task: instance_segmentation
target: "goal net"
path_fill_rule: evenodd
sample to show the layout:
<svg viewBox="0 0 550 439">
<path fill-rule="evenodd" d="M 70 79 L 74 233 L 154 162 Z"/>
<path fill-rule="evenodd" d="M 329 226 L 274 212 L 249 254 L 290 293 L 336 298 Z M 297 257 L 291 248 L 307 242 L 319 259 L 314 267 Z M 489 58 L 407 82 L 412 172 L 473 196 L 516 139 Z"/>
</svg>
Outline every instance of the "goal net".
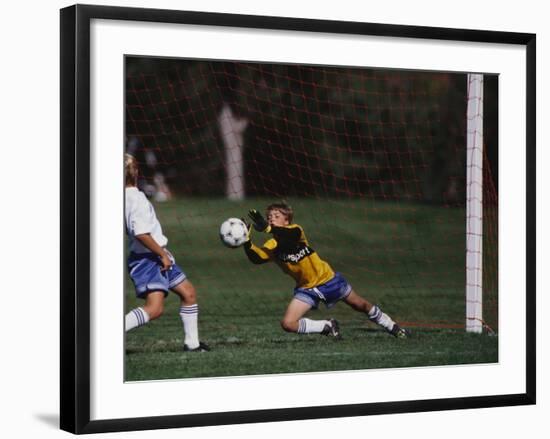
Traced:
<svg viewBox="0 0 550 439">
<path fill-rule="evenodd" d="M 337 271 L 343 274 L 359 294 L 378 304 L 396 320 L 411 327 L 465 329 L 471 319 L 480 327 L 498 330 L 498 261 L 497 76 L 475 75 L 478 93 L 473 93 L 471 74 L 387 70 L 383 69 L 127 57 L 126 62 L 125 150 L 135 155 L 141 166 L 140 188 L 151 197 L 173 254 L 197 288 L 202 317 L 219 323 L 220 330 L 233 324 L 252 328 L 263 321 L 279 319 L 292 295 L 293 283 L 273 264 L 251 265 L 241 249 L 231 250 L 220 245 L 217 228 L 228 217 L 245 217 L 249 208 L 263 211 L 268 204 L 284 200 L 294 208 L 295 221 L 303 227 L 313 249 Z M 330 312 L 343 313 L 359 325 L 366 321 L 340 305 Z M 260 246 L 267 237 L 253 232 L 253 241 Z M 474 299 L 465 293 L 472 286 L 476 291 Z M 468 138 L 474 130 L 473 150 Z M 475 161 L 468 155 L 476 149 Z M 471 302 L 477 311 L 468 311 Z"/>
</svg>

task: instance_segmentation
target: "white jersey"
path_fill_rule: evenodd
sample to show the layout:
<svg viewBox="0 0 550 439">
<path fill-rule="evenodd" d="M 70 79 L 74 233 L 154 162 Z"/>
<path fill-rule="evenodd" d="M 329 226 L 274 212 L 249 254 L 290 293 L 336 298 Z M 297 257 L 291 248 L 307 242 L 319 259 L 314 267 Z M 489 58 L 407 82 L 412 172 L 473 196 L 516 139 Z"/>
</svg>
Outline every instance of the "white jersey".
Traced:
<svg viewBox="0 0 550 439">
<path fill-rule="evenodd" d="M 167 245 L 168 239 L 163 235 L 161 226 L 156 216 L 153 206 L 146 197 L 145 194 L 135 187 L 127 187 L 125 190 L 125 213 L 126 229 L 129 239 L 129 248 L 131 252 L 138 253 L 149 253 L 151 252 L 134 237 L 137 235 L 149 233 L 154 240 L 163 248 Z"/>
</svg>

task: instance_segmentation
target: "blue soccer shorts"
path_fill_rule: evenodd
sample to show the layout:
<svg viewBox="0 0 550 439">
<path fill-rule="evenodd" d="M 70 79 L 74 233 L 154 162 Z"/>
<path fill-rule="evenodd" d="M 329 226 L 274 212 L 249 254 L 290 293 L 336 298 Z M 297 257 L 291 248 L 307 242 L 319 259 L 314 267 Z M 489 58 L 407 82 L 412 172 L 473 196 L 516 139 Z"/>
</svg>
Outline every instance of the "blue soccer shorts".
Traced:
<svg viewBox="0 0 550 439">
<path fill-rule="evenodd" d="M 159 257 L 152 253 L 147 253 L 141 254 L 131 253 L 128 259 L 128 270 L 135 287 L 137 298 L 144 298 L 150 291 L 163 291 L 166 297 L 170 289 L 187 279 L 186 275 L 176 263 L 172 255 L 170 254 L 173 263 L 169 270 L 161 271 L 162 265 Z"/>
<path fill-rule="evenodd" d="M 294 298 L 310 305 L 314 309 L 318 308 L 319 302 L 323 302 L 327 308 L 334 306 L 339 301 L 347 297 L 351 293 L 352 289 L 351 285 L 347 281 L 340 273 L 336 273 L 332 279 L 324 284 L 311 288 L 298 288 L 294 289 Z"/>
</svg>

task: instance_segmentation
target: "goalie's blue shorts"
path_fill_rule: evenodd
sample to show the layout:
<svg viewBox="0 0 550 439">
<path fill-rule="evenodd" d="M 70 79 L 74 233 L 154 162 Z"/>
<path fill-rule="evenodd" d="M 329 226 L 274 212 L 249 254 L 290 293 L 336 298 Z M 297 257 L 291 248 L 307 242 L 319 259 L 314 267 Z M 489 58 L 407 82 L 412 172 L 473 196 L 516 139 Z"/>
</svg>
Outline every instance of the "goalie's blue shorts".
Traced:
<svg viewBox="0 0 550 439">
<path fill-rule="evenodd" d="M 175 262 L 173 256 L 169 254 L 173 263 L 169 270 L 161 271 L 162 265 L 159 257 L 152 253 L 136 254 L 138 253 L 130 253 L 128 260 L 128 270 L 135 287 L 137 297 L 144 298 L 149 292 L 156 291 L 163 291 L 167 295 L 169 290 L 185 280 L 186 276 L 182 269 Z"/>
<path fill-rule="evenodd" d="M 352 289 L 351 285 L 347 281 L 340 273 L 336 273 L 332 279 L 326 283 L 313 288 L 296 288 L 294 291 L 294 298 L 310 305 L 314 309 L 318 308 L 319 302 L 323 302 L 327 308 L 334 306 L 338 301 L 344 299 L 351 293 Z"/>
</svg>

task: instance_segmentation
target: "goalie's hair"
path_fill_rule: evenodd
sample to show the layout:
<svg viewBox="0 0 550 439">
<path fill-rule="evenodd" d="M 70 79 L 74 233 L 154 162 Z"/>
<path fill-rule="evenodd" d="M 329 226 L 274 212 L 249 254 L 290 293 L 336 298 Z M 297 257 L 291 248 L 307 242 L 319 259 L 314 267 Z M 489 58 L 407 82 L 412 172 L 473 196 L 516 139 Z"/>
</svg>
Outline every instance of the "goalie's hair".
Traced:
<svg viewBox="0 0 550 439">
<path fill-rule="evenodd" d="M 266 217 L 271 211 L 276 210 L 280 211 L 284 216 L 285 216 L 289 223 L 292 223 L 294 214 L 292 207 L 285 202 L 280 202 L 278 203 L 274 203 L 267 206 L 266 211 Z"/>
<path fill-rule="evenodd" d="M 134 156 L 130 155 L 132 154 L 125 153 L 125 186 L 137 186 L 138 172 L 138 163 Z"/>
</svg>

